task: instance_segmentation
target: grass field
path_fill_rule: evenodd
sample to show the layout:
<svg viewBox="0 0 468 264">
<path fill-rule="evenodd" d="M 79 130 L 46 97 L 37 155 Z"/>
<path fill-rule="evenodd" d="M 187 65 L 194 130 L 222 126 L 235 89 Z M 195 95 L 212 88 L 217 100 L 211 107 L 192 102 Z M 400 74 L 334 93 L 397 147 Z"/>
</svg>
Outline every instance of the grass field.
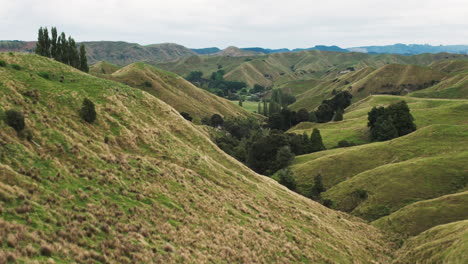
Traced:
<svg viewBox="0 0 468 264">
<path fill-rule="evenodd" d="M 0 262 L 38 263 L 151 263 L 155 262 L 174 263 L 351 263 L 390 262 L 393 247 L 379 230 L 347 214 L 331 210 L 288 190 L 271 179 L 256 174 L 220 150 L 194 124 L 183 119 L 174 108 L 148 93 L 117 82 L 102 79 L 83 73 L 50 59 L 34 55 L 0 53 L 0 59 L 8 64 L 0 69 L 0 117 L 9 109 L 20 111 L 25 117 L 27 131 L 18 134 L 4 122 L 0 121 Z M 79 113 L 84 97 L 96 103 L 97 119 L 92 125 L 81 120 Z"/>
<path fill-rule="evenodd" d="M 258 102 L 247 101 L 243 101 L 242 104 L 243 104 L 242 107 L 243 108 L 249 112 L 253 113 L 257 113 L 258 111 Z M 233 103 L 237 105 L 239 105 L 239 101 L 230 101 Z"/>
<path fill-rule="evenodd" d="M 340 140 L 346 140 L 359 144 L 370 143 L 367 124 L 367 113 L 375 106 L 387 106 L 402 100 L 406 101 L 415 120 L 417 127 L 420 128 L 434 124 L 468 124 L 468 119 L 465 114 L 468 110 L 468 100 L 458 99 L 429 99 L 399 96 L 379 95 L 374 95 L 366 98 L 358 102 L 347 108 L 344 116 L 344 120 L 339 122 L 319 123 L 315 123 L 303 122 L 288 131 L 299 134 L 305 133 L 310 134 L 315 127 L 320 130 L 324 143 L 327 148 L 335 147 Z"/>
</svg>

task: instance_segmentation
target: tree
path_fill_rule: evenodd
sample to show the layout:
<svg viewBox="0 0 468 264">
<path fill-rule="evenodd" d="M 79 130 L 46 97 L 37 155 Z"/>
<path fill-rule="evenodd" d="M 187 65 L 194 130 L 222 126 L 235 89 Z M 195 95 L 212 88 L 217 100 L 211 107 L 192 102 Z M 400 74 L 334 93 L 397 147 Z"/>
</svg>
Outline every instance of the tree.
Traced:
<svg viewBox="0 0 468 264">
<path fill-rule="evenodd" d="M 261 104 L 262 103 L 258 102 L 258 106 L 257 111 L 258 114 L 262 114 L 262 109 Z"/>
<path fill-rule="evenodd" d="M 193 83 L 194 82 L 198 82 L 202 81 L 203 73 L 200 71 L 194 71 L 190 72 L 186 78 L 187 81 L 188 79 L 188 81 Z"/>
<path fill-rule="evenodd" d="M 276 166 L 277 166 L 276 170 L 278 170 L 286 167 L 289 166 L 294 159 L 295 155 L 291 151 L 290 147 L 288 146 L 283 146 L 277 151 L 276 156 Z"/>
<path fill-rule="evenodd" d="M 265 87 L 258 84 L 255 84 L 251 91 L 253 93 L 259 93 L 264 91 L 265 89 Z"/>
<path fill-rule="evenodd" d="M 83 101 L 81 111 L 80 109 L 80 114 L 83 120 L 84 120 L 89 123 L 93 123 L 96 119 L 97 114 L 95 108 L 95 106 L 93 102 L 87 98 L 86 97 Z"/>
<path fill-rule="evenodd" d="M 241 108 L 243 105 L 243 100 L 241 96 L 239 99 L 239 102 L 238 103 Z"/>
<path fill-rule="evenodd" d="M 392 139 L 401 136 L 405 135 L 412 132 L 416 130 L 416 126 L 413 121 L 414 119 L 410 112 L 410 110 L 406 103 L 407 102 L 402 101 L 391 105 L 386 108 L 380 107 L 378 108 L 374 107 L 368 114 L 368 126 L 370 129 L 371 139 L 375 141 L 383 141 Z"/>
<path fill-rule="evenodd" d="M 294 178 L 293 173 L 289 168 L 285 168 L 287 169 L 280 170 L 278 173 L 279 183 L 291 190 L 294 191 L 296 190 L 296 182 Z"/>
<path fill-rule="evenodd" d="M 337 109 L 333 118 L 333 121 L 342 121 L 343 119 L 343 111 L 342 109 L 338 109 L 338 111 Z"/>
<path fill-rule="evenodd" d="M 310 142 L 311 140 L 311 148 L 312 152 L 314 152 L 321 151 L 326 149 L 322 141 L 322 136 L 321 138 L 320 131 L 316 128 L 314 128 L 312 132 Z"/>
<path fill-rule="evenodd" d="M 5 112 L 5 122 L 14 129 L 18 132 L 21 132 L 25 127 L 25 122 L 23 114 L 20 113 L 20 112 L 13 110 L 9 110 Z"/>
<path fill-rule="evenodd" d="M 414 123 L 414 119 L 410 112 L 410 109 L 405 101 L 402 101 L 395 104 L 390 105 L 386 110 L 389 117 L 392 118 L 394 126 L 398 132 L 398 136 L 403 136 L 412 132 L 416 130 L 416 126 Z"/>
<path fill-rule="evenodd" d="M 309 114 L 309 122 L 315 122 L 313 123 L 317 122 L 317 117 L 314 111 L 311 111 Z"/>
<path fill-rule="evenodd" d="M 84 72 L 89 72 L 89 67 L 87 61 L 85 45 L 82 44 L 80 47 L 79 60 L 80 70 Z"/>
<path fill-rule="evenodd" d="M 323 179 L 321 175 L 319 174 L 314 177 L 314 184 L 311 191 L 311 198 L 315 200 L 316 200 L 320 199 L 321 193 L 326 191 L 326 189 L 323 184 Z"/>
<path fill-rule="evenodd" d="M 296 115 L 296 119 L 297 123 L 309 121 L 309 111 L 308 113 L 307 109 L 303 108 L 299 110 Z"/>
<path fill-rule="evenodd" d="M 58 36 L 56 27 L 52 27 L 51 30 L 52 37 L 51 40 L 51 57 L 55 59 L 56 60 L 58 60 Z"/>
<path fill-rule="evenodd" d="M 38 31 L 38 39 L 36 45 L 35 53 L 39 55 L 44 56 L 45 45 L 44 40 L 44 32 L 42 27 L 40 27 Z"/>
<path fill-rule="evenodd" d="M 398 131 L 396 128 L 393 123 L 393 119 L 390 117 L 388 117 L 383 116 L 378 118 L 374 126 L 371 130 L 371 138 L 376 141 L 384 141 L 392 139 L 398 137 Z"/>
<path fill-rule="evenodd" d="M 334 110 L 333 109 L 329 104 L 323 103 L 318 107 L 318 108 L 316 112 L 315 113 L 317 118 L 317 122 L 320 123 L 324 123 L 328 122 L 332 120 L 334 114 Z"/>
<path fill-rule="evenodd" d="M 213 114 L 211 118 L 210 117 L 210 122 L 211 126 L 215 127 L 219 127 L 223 125 L 224 121 L 222 117 L 218 114 Z"/>
<path fill-rule="evenodd" d="M 75 68 L 79 69 L 80 67 L 80 59 L 77 47 L 76 48 L 76 44 L 73 38 L 69 37 L 68 40 L 68 49 L 69 61 L 69 65 Z"/>
<path fill-rule="evenodd" d="M 51 57 L 50 51 L 51 41 L 50 41 L 47 27 L 46 26 L 43 30 L 43 56 L 50 57 Z"/>
</svg>

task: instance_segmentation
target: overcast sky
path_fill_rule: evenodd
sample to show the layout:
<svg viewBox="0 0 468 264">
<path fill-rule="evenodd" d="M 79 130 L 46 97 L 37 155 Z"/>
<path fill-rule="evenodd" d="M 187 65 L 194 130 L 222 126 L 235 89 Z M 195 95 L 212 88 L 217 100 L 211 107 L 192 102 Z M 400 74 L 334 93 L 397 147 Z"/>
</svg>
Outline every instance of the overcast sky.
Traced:
<svg viewBox="0 0 468 264">
<path fill-rule="evenodd" d="M 119 40 L 144 44 L 163 43 L 167 42 L 178 43 L 191 48 L 210 47 L 216 46 L 222 48 L 232 45 L 240 47 L 291 48 L 303 48 L 318 45 L 338 45 L 342 47 L 351 47 L 369 45 L 382 45 L 398 43 L 410 43 L 440 45 L 457 44 L 468 44 L 468 0 L 357 0 L 353 1 L 329 0 L 286 0 L 282 1 L 244 0 L 86 0 L 75 1 L 58 0 L 0 0 L 0 40 L 35 40 L 39 26 L 57 26 L 59 31 L 63 31 L 73 36 L 76 41 Z"/>
</svg>

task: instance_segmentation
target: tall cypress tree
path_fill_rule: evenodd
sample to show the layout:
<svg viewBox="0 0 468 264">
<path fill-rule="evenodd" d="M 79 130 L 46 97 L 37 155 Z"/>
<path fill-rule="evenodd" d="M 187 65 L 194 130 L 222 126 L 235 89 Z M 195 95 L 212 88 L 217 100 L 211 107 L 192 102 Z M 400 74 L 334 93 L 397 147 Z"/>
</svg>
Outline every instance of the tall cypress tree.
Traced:
<svg viewBox="0 0 468 264">
<path fill-rule="evenodd" d="M 57 31 L 56 27 L 52 27 L 51 30 L 51 36 L 52 34 L 51 43 L 51 50 L 50 48 L 51 53 L 51 57 L 55 59 L 56 60 L 58 60 L 58 55 L 57 53 L 58 49 L 57 44 L 58 38 Z"/>
<path fill-rule="evenodd" d="M 35 53 L 42 56 L 44 55 L 44 34 L 43 29 L 41 26 L 38 32 L 38 40 L 36 44 L 36 46 Z"/>
<path fill-rule="evenodd" d="M 89 72 L 89 67 L 87 61 L 85 46 L 83 43 L 80 47 L 80 70 L 84 72 Z"/>
<path fill-rule="evenodd" d="M 69 65 L 75 68 L 79 68 L 80 66 L 80 59 L 77 47 L 76 48 L 76 44 L 73 38 L 69 37 L 68 40 L 68 47 L 69 61 Z"/>
<path fill-rule="evenodd" d="M 43 51 L 44 55 L 42 56 L 51 57 L 50 52 L 50 44 L 51 42 L 49 38 L 49 35 L 47 27 L 46 26 L 43 30 L 43 41 L 44 49 Z"/>
<path fill-rule="evenodd" d="M 316 152 L 319 151 L 324 150 L 326 149 L 323 143 L 322 138 L 320 134 L 320 131 L 316 128 L 314 128 L 312 133 L 311 136 L 311 144 L 312 152 Z"/>
<path fill-rule="evenodd" d="M 60 52 L 61 50 L 60 60 L 62 63 L 69 64 L 69 59 L 68 42 L 66 38 L 66 36 L 64 32 L 62 32 L 60 36 Z"/>
</svg>

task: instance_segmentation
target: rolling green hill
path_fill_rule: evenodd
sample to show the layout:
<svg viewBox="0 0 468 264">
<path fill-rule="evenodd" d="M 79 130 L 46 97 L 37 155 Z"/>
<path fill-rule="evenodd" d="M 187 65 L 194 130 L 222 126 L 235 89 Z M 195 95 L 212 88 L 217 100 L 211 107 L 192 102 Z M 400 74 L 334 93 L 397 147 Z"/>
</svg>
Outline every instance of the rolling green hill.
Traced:
<svg viewBox="0 0 468 264">
<path fill-rule="evenodd" d="M 105 61 L 100 61 L 94 64 L 89 67 L 89 72 L 94 75 L 105 74 L 111 74 L 120 69 L 121 67 Z"/>
<path fill-rule="evenodd" d="M 6 109 L 14 109 L 24 114 L 26 121 L 26 130 L 18 134 L 4 122 L 0 122 L 0 224 L 0 261 L 66 263 L 149 263 L 154 262 L 177 263 L 241 262 L 246 263 L 289 263 L 293 262 L 316 263 L 385 263 L 390 261 L 392 247 L 378 230 L 349 215 L 331 210 L 290 191 L 268 178 L 258 175 L 221 151 L 192 123 L 184 120 L 172 107 L 148 93 L 119 83 L 94 77 L 49 59 L 33 55 L 1 53 L 0 58 L 9 64 L 0 68 L 0 115 L 4 117 Z M 81 120 L 79 112 L 83 98 L 88 98 L 96 104 L 97 120 L 92 125 Z"/>
<path fill-rule="evenodd" d="M 374 106 L 383 106 L 402 100 L 407 101 L 419 130 L 406 136 L 385 142 L 379 142 L 353 147 L 333 149 L 296 157 L 292 167 L 298 186 L 299 192 L 310 196 L 314 177 L 320 173 L 327 189 L 323 197 L 334 201 L 336 208 L 370 220 L 374 220 L 390 214 L 389 218 L 396 220 L 377 226 L 404 233 L 417 234 L 418 232 L 409 230 L 421 221 L 419 232 L 429 228 L 438 223 L 446 223 L 451 219 L 456 220 L 454 214 L 463 218 L 461 203 L 454 204 L 452 215 L 441 213 L 439 218 L 424 214 L 424 203 L 412 203 L 464 191 L 468 181 L 468 169 L 466 165 L 468 136 L 467 100 L 431 99 L 391 96 L 371 96 L 352 105 L 347 111 L 344 121 L 321 124 L 302 123 L 289 131 L 296 133 L 311 132 L 313 128 L 319 128 L 326 146 L 333 147 L 341 140 L 345 139 L 359 144 L 369 143 L 367 132 L 367 112 Z M 419 209 L 423 211 L 420 219 L 416 214 L 409 216 L 409 212 L 414 212 Z M 367 198 L 359 198 L 358 192 L 366 191 Z M 446 201 L 442 197 L 439 202 Z M 403 221 L 409 217 L 408 223 Z M 426 216 L 427 222 L 423 221 Z"/>
<path fill-rule="evenodd" d="M 196 53 L 189 49 L 180 45 L 169 43 L 148 45 L 144 46 L 134 43 L 111 41 L 97 41 L 93 42 L 83 42 L 78 44 L 85 44 L 87 53 L 88 61 L 91 64 L 101 61 L 105 61 L 122 66 L 141 61 L 156 63 L 170 61 L 196 54 Z"/>
<path fill-rule="evenodd" d="M 289 132 L 300 134 L 306 133 L 310 134 L 315 127 L 320 130 L 324 143 L 327 148 L 335 147 L 339 141 L 344 140 L 350 141 L 359 144 L 370 143 L 369 139 L 367 123 L 367 113 L 375 106 L 387 106 L 402 100 L 406 101 L 409 106 L 418 128 L 434 124 L 459 124 L 468 125 L 468 119 L 465 114 L 468 110 L 468 100 L 446 99 L 429 99 L 399 96 L 381 95 L 373 95 L 357 102 L 347 108 L 344 116 L 344 120 L 339 122 L 317 123 L 304 122 L 290 129 Z"/>
<path fill-rule="evenodd" d="M 442 53 L 438 54 L 423 54 L 411 56 L 393 55 L 372 55 L 361 53 L 346 53 L 311 50 L 309 51 L 277 53 L 259 56 L 249 57 L 205 56 L 187 57 L 173 62 L 157 64 L 158 67 L 178 74 L 184 76 L 193 71 L 201 71 L 207 76 L 218 69 L 220 64 L 226 72 L 225 76 L 226 80 L 243 81 L 250 85 L 259 84 L 266 86 L 283 86 L 287 83 L 317 78 L 329 78 L 333 79 L 340 75 L 340 72 L 344 71 L 351 67 L 360 70 L 367 67 L 379 68 L 388 64 L 412 64 L 426 66 L 437 61 L 450 59 L 467 58 L 468 55 Z"/>
<path fill-rule="evenodd" d="M 430 263 L 465 263 L 468 258 L 468 251 L 466 250 L 468 247 L 468 220 L 437 226 L 409 240 L 398 252 L 397 259 L 392 263 L 399 264 Z"/>
<path fill-rule="evenodd" d="M 442 196 L 434 199 L 417 202 L 404 207 L 388 216 L 382 218 L 374 222 L 373 225 L 383 229 L 389 230 L 400 233 L 410 235 L 416 235 L 435 226 L 462 220 L 468 219 L 468 191 L 464 191 L 464 192 Z"/>
<path fill-rule="evenodd" d="M 244 117 L 253 116 L 239 106 L 233 104 L 228 100 L 221 98 L 195 86 L 184 79 L 172 73 L 166 72 L 144 63 L 134 63 L 123 68 L 109 75 L 102 77 L 111 79 L 148 92 L 171 106 L 180 112 L 187 112 L 194 118 L 194 122 L 199 123 L 202 118 L 211 116 L 216 113 L 226 117 Z"/>
</svg>

